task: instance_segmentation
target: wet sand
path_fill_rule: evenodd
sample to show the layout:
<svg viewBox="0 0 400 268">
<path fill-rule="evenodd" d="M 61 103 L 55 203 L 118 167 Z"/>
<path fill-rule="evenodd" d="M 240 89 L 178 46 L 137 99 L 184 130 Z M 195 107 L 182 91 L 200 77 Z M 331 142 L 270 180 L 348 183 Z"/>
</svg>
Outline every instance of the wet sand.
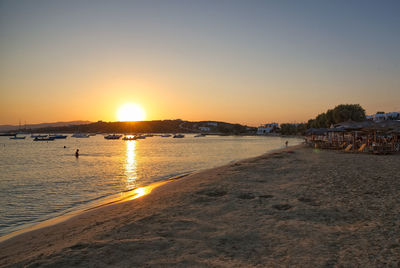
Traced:
<svg viewBox="0 0 400 268">
<path fill-rule="evenodd" d="M 400 267 L 400 155 L 380 156 L 329 151 L 316 152 L 309 148 L 297 147 L 253 158 L 193 174 L 166 184 L 137 199 L 94 209 L 58 224 L 23 234 L 0 243 L 0 266 L 81 267 L 286 267 L 290 266 L 311 267 Z"/>
</svg>

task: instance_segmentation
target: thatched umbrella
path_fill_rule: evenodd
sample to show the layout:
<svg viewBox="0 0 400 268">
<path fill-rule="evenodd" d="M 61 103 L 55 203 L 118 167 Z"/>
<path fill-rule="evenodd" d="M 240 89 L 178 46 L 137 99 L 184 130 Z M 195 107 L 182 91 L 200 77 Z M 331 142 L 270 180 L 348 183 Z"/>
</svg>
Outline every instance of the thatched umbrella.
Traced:
<svg viewBox="0 0 400 268">
<path fill-rule="evenodd" d="M 306 132 L 307 135 L 322 135 L 328 132 L 328 129 L 324 128 L 309 128 L 311 129 L 307 129 Z"/>
<path fill-rule="evenodd" d="M 374 122 L 370 121 L 366 121 L 358 122 L 351 120 L 347 120 L 349 121 L 342 122 L 335 125 L 335 128 L 340 128 L 347 131 L 355 130 L 359 130 L 365 128 L 366 128 L 374 124 Z"/>
<path fill-rule="evenodd" d="M 391 132 L 393 130 L 400 129 L 400 121 L 396 120 L 387 120 L 379 122 L 374 122 L 368 126 L 362 129 L 370 133 L 374 133 L 374 141 L 376 142 L 377 131 L 378 132 L 382 132 L 387 134 Z"/>
<path fill-rule="evenodd" d="M 343 129 L 343 131 L 351 134 L 352 142 L 353 146 L 353 150 L 355 149 L 355 145 L 357 136 L 357 131 L 361 131 L 367 127 L 372 125 L 375 124 L 371 121 L 366 121 L 358 122 L 351 120 L 347 120 L 349 121 L 342 122 L 335 125 L 335 128 L 339 129 Z M 344 137 L 344 132 L 343 134 L 343 139 Z"/>
<path fill-rule="evenodd" d="M 391 133 L 400 134 L 400 127 L 396 128 L 395 128 L 388 132 Z"/>
<path fill-rule="evenodd" d="M 374 127 L 378 130 L 391 130 L 395 129 L 400 128 L 400 121 L 394 120 L 388 120 L 384 121 L 376 123 Z"/>
</svg>

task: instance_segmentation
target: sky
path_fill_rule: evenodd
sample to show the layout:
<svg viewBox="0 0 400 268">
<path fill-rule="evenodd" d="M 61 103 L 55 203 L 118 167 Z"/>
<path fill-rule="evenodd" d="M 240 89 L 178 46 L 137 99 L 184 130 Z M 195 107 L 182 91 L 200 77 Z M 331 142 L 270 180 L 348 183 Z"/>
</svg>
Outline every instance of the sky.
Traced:
<svg viewBox="0 0 400 268">
<path fill-rule="evenodd" d="M 57 1 L 6 1 L 0 0 L 0 124 L 17 124 L 20 120 L 28 124 L 71 120 L 116 121 L 117 109 L 126 103 L 137 103 L 146 111 L 146 120 L 172 119 L 225 121 L 255 126 L 270 122 L 303 122 L 339 104 L 360 104 L 369 115 L 379 111 L 400 111 L 400 1 L 304 0 L 239 1 L 229 0 L 174 1 L 170 0 L 122 1 Z"/>
</svg>

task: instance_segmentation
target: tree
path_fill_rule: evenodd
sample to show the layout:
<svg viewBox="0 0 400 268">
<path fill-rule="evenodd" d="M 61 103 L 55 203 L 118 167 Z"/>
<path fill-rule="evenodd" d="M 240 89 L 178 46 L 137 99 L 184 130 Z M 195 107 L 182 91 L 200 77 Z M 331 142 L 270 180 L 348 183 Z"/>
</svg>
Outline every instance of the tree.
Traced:
<svg viewBox="0 0 400 268">
<path fill-rule="evenodd" d="M 362 121 L 366 119 L 365 110 L 358 104 L 343 104 L 336 106 L 333 110 L 333 119 L 335 124 L 346 121 L 350 120 L 350 119 L 354 121 Z"/>
<path fill-rule="evenodd" d="M 280 125 L 280 130 L 281 134 L 286 135 L 304 135 L 306 130 L 306 124 L 293 124 L 285 123 Z"/>
<path fill-rule="evenodd" d="M 358 104 L 342 104 L 337 106 L 333 109 L 328 109 L 326 113 L 322 113 L 318 115 L 315 119 L 310 119 L 307 124 L 307 128 L 329 128 L 333 124 L 338 124 L 338 123 L 350 120 L 357 121 L 362 121 L 366 119 L 365 110 Z"/>
</svg>

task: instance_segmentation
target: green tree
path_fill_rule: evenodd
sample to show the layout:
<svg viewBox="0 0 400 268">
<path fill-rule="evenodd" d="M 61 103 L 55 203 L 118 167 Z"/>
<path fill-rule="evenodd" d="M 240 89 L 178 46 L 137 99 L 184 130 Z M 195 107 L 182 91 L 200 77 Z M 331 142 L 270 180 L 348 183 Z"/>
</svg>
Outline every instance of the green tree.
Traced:
<svg viewBox="0 0 400 268">
<path fill-rule="evenodd" d="M 343 104 L 336 106 L 333 110 L 333 120 L 335 124 L 349 120 L 358 121 L 362 121 L 366 119 L 365 110 L 358 104 Z"/>
<path fill-rule="evenodd" d="M 304 135 L 306 130 L 307 126 L 306 124 L 293 124 L 285 123 L 280 125 L 280 130 L 281 134 L 286 135 Z"/>
<path fill-rule="evenodd" d="M 366 119 L 365 110 L 358 104 L 342 104 L 337 106 L 333 109 L 328 109 L 326 113 L 322 113 L 318 115 L 315 119 L 308 120 L 307 124 L 307 128 L 329 128 L 333 124 L 338 124 L 338 123 L 350 120 L 357 121 L 362 121 Z"/>
</svg>

